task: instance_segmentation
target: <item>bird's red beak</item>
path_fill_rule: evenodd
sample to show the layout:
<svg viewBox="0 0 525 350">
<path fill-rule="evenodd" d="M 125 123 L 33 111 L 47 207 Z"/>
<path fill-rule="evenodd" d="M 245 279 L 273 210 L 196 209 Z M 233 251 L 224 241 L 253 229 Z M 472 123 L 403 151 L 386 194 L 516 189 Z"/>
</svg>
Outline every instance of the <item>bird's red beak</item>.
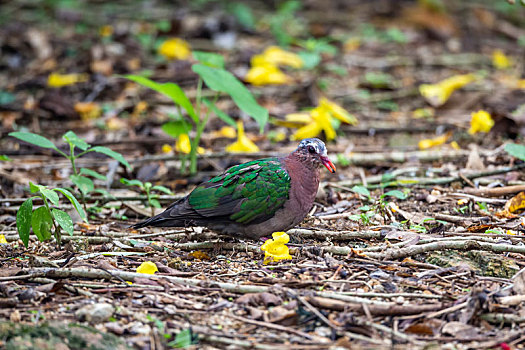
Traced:
<svg viewBox="0 0 525 350">
<path fill-rule="evenodd" d="M 321 158 L 320 156 L 323 165 L 332 173 L 334 173 L 336 172 L 336 168 L 334 164 L 332 163 L 328 157 L 324 156 L 322 156 Z"/>
</svg>

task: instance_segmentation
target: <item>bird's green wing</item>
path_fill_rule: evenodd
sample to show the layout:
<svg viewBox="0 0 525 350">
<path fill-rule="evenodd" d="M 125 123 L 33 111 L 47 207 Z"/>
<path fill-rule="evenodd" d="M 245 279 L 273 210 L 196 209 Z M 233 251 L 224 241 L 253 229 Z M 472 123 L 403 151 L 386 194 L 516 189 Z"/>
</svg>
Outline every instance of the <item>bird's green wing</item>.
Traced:
<svg viewBox="0 0 525 350">
<path fill-rule="evenodd" d="M 249 162 L 230 168 L 224 173 L 195 188 L 188 198 L 190 206 L 200 215 L 211 218 L 226 219 L 245 224 L 262 222 L 273 216 L 277 210 L 281 208 L 289 197 L 290 185 L 290 179 L 289 175 L 278 158 L 269 158 Z"/>
</svg>

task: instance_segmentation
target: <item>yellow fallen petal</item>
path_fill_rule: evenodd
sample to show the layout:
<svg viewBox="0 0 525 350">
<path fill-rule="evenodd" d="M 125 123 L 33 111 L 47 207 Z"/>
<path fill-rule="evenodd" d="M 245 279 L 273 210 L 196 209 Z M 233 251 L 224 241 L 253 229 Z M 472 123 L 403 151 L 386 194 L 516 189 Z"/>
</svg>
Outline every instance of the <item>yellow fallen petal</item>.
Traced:
<svg viewBox="0 0 525 350">
<path fill-rule="evenodd" d="M 75 84 L 81 82 L 87 81 L 89 76 L 86 74 L 76 74 L 78 73 L 66 74 L 52 73 L 48 76 L 47 85 L 50 87 L 61 87 Z"/>
<path fill-rule="evenodd" d="M 506 56 L 502 50 L 497 49 L 493 51 L 492 56 L 492 63 L 495 68 L 500 69 L 506 69 L 512 66 L 512 59 Z"/>
<path fill-rule="evenodd" d="M 273 239 L 269 239 L 261 246 L 261 250 L 265 252 L 265 257 L 264 262 L 265 264 L 271 261 L 276 262 L 280 260 L 290 260 L 293 258 L 289 253 L 289 249 L 286 245 L 289 241 L 289 236 L 284 232 L 274 232 L 272 235 Z"/>
<path fill-rule="evenodd" d="M 252 84 L 257 86 L 262 85 L 271 85 L 269 84 L 279 85 L 291 83 L 292 81 L 291 77 L 282 72 L 278 67 L 270 64 L 265 65 L 252 67 L 248 72 L 245 77 L 245 81 Z"/>
<path fill-rule="evenodd" d="M 182 39 L 178 38 L 172 38 L 165 41 L 160 45 L 158 49 L 158 53 L 168 59 L 173 59 L 184 60 L 190 57 L 191 51 L 189 43 Z"/>
<path fill-rule="evenodd" d="M 426 100 L 429 103 L 433 106 L 436 107 L 443 105 L 449 98 L 454 91 L 468 84 L 476 79 L 476 76 L 473 74 L 467 74 L 463 75 L 459 75 L 453 76 L 435 84 L 423 84 L 419 86 L 420 93 Z"/>
<path fill-rule="evenodd" d="M 316 121 L 312 120 L 311 122 L 304 126 L 298 129 L 291 137 L 292 141 L 305 139 L 308 138 L 312 138 L 318 136 L 321 132 L 323 130 L 321 125 L 319 125 Z"/>
<path fill-rule="evenodd" d="M 463 205 L 468 203 L 469 201 L 468 199 L 462 198 L 464 199 L 459 199 L 457 202 L 458 205 Z"/>
<path fill-rule="evenodd" d="M 353 37 L 345 41 L 343 48 L 345 52 L 349 52 L 357 50 L 360 46 L 361 42 L 361 39 L 357 37 Z"/>
<path fill-rule="evenodd" d="M 100 26 L 99 32 L 100 36 L 104 37 L 108 37 L 112 35 L 114 31 L 113 27 L 110 25 L 105 25 L 101 27 Z"/>
<path fill-rule="evenodd" d="M 79 102 L 74 105 L 74 107 L 75 111 L 80 115 L 83 120 L 86 120 L 95 119 L 99 118 L 102 112 L 101 108 L 97 103 L 93 102 Z"/>
<path fill-rule="evenodd" d="M 490 114 L 482 109 L 477 112 L 472 112 L 471 117 L 471 122 L 470 127 L 468 133 L 470 134 L 474 134 L 479 132 L 488 133 L 494 125 L 495 123 Z"/>
<path fill-rule="evenodd" d="M 298 123 L 306 124 L 311 122 L 312 120 L 310 113 L 290 113 L 285 116 L 285 119 L 287 122 Z"/>
<path fill-rule="evenodd" d="M 162 153 L 166 153 L 165 154 L 173 152 L 173 148 L 169 145 L 168 144 L 164 144 L 162 147 Z"/>
<path fill-rule="evenodd" d="M 2 234 L 0 234 L 0 244 L 6 244 L 8 243 L 4 235 Z"/>
<path fill-rule="evenodd" d="M 181 153 L 188 154 L 191 152 L 191 142 L 189 137 L 188 134 L 182 134 L 180 135 L 179 135 L 176 142 L 175 149 L 176 151 Z"/>
<path fill-rule="evenodd" d="M 146 261 L 148 262 L 143 262 L 136 270 L 137 273 L 152 274 L 156 274 L 154 273 L 158 271 L 156 264 L 150 261 Z"/>
<path fill-rule="evenodd" d="M 345 123 L 354 125 L 357 124 L 357 120 L 355 116 L 351 114 L 342 107 L 334 102 L 327 99 L 323 97 L 321 97 L 319 105 L 327 110 L 336 118 Z"/>
<path fill-rule="evenodd" d="M 271 63 L 275 65 L 284 65 L 289 66 L 295 68 L 300 68 L 303 66 L 303 62 L 301 58 L 297 55 L 291 52 L 283 50 L 279 47 L 275 46 L 271 46 L 267 48 L 261 55 L 266 62 Z M 252 65 L 256 65 L 260 63 L 259 58 L 254 61 L 252 61 Z"/>
<path fill-rule="evenodd" d="M 320 126 L 325 133 L 325 135 L 328 141 L 335 139 L 336 135 L 336 131 L 333 127 L 331 120 L 332 120 L 331 114 L 330 114 L 328 109 L 321 106 L 314 108 L 311 112 L 312 117 L 315 122 Z"/>
<path fill-rule="evenodd" d="M 460 150 L 461 148 L 457 142 L 456 141 L 452 141 L 450 144 L 451 147 L 456 150 Z"/>
<path fill-rule="evenodd" d="M 426 139 L 419 141 L 418 145 L 419 149 L 423 150 L 438 146 L 443 144 L 447 142 L 450 137 L 451 137 L 452 133 L 448 132 L 448 133 L 432 139 Z"/>
<path fill-rule="evenodd" d="M 413 111 L 412 112 L 412 117 L 415 119 L 427 118 L 431 118 L 434 117 L 435 113 L 435 109 L 433 108 L 427 107 L 429 108 L 419 108 Z"/>
<path fill-rule="evenodd" d="M 226 151 L 234 153 L 250 153 L 259 152 L 258 146 L 254 143 L 245 135 L 244 131 L 244 127 L 242 121 L 237 121 L 237 127 L 238 133 L 237 141 L 231 144 L 226 147 Z"/>
<path fill-rule="evenodd" d="M 221 130 L 215 131 L 213 131 L 211 135 L 213 139 L 214 138 L 235 138 L 236 136 L 236 129 L 230 126 L 225 126 L 220 129 Z"/>
</svg>

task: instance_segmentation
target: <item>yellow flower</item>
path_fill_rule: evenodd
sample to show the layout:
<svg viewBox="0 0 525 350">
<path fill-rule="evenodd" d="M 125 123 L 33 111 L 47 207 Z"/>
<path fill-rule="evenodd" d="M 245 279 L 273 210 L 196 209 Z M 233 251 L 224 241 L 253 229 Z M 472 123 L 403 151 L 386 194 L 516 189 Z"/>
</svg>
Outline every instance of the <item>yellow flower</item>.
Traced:
<svg viewBox="0 0 525 350">
<path fill-rule="evenodd" d="M 453 76 L 435 84 L 423 84 L 419 86 L 419 90 L 421 94 L 426 100 L 429 103 L 433 106 L 436 107 L 443 105 L 449 98 L 454 91 L 470 83 L 476 79 L 476 76 L 473 74 L 466 74 L 464 75 L 459 75 Z"/>
<path fill-rule="evenodd" d="M 48 77 L 47 85 L 50 87 L 61 87 L 87 81 L 89 76 L 86 74 L 76 74 L 78 73 L 67 74 L 51 73 Z"/>
<path fill-rule="evenodd" d="M 181 153 L 188 154 L 191 152 L 191 142 L 189 137 L 188 134 L 180 134 L 177 139 L 176 143 L 175 148 L 176 151 Z M 205 151 L 202 147 L 198 147 L 197 152 L 199 154 L 203 154 L 206 152 Z"/>
<path fill-rule="evenodd" d="M 306 124 L 311 122 L 312 118 L 310 114 L 308 113 L 290 113 L 285 116 L 285 118 L 286 122 Z"/>
<path fill-rule="evenodd" d="M 74 105 L 74 107 L 75 111 L 80 115 L 83 120 L 86 120 L 95 119 L 99 118 L 102 112 L 101 108 L 97 103 L 93 102 L 79 102 Z"/>
<path fill-rule="evenodd" d="M 266 63 L 268 64 L 257 66 L 253 66 L 248 72 L 245 77 L 245 81 L 254 85 L 267 85 L 272 84 L 279 85 L 291 83 L 292 81 L 291 77 L 282 72 L 278 67 L 272 64 Z"/>
<path fill-rule="evenodd" d="M 211 135 L 213 139 L 214 138 L 235 138 L 236 136 L 236 129 L 230 126 L 225 126 L 220 129 L 221 130 L 215 131 L 213 131 Z"/>
<path fill-rule="evenodd" d="M 148 262 L 143 262 L 136 270 L 137 273 L 152 274 L 156 274 L 154 273 L 158 271 L 156 264 L 150 261 L 146 261 Z"/>
<path fill-rule="evenodd" d="M 0 234 L 0 244 L 6 244 L 8 243 L 4 235 L 2 234 Z"/>
<path fill-rule="evenodd" d="M 419 149 L 423 150 L 438 146 L 443 144 L 447 142 L 447 140 L 451 137 L 452 133 L 448 131 L 448 133 L 432 139 L 426 139 L 419 141 L 418 145 Z"/>
<path fill-rule="evenodd" d="M 167 154 L 172 152 L 173 150 L 173 149 L 170 145 L 166 144 L 165 143 L 162 147 L 162 153 L 163 153 Z"/>
<path fill-rule="evenodd" d="M 320 101 L 320 106 L 326 109 L 332 116 L 345 123 L 354 125 L 358 123 L 356 117 L 349 113 L 343 108 L 339 105 L 334 102 L 327 99 L 321 96 Z"/>
<path fill-rule="evenodd" d="M 100 36 L 104 37 L 108 37 L 112 35 L 114 31 L 113 27 L 110 25 L 105 25 L 101 27 L 100 26 L 99 32 Z"/>
<path fill-rule="evenodd" d="M 172 38 L 165 41 L 159 46 L 158 51 L 159 54 L 170 60 L 174 59 L 183 60 L 187 59 L 191 55 L 191 51 L 189 43 L 182 39 L 178 38 Z"/>
<path fill-rule="evenodd" d="M 234 153 L 244 153 L 244 152 L 248 153 L 259 152 L 258 146 L 254 143 L 245 135 L 244 131 L 244 127 L 242 121 L 237 121 L 237 128 L 238 129 L 237 136 L 237 141 L 231 144 L 226 147 L 226 151 Z"/>
<path fill-rule="evenodd" d="M 506 69 L 511 67 L 513 63 L 511 58 L 507 57 L 504 53 L 504 52 L 498 49 L 493 51 L 492 56 L 492 65 L 498 69 Z"/>
<path fill-rule="evenodd" d="M 495 123 L 490 114 L 482 109 L 477 112 L 471 112 L 471 124 L 468 133 L 472 135 L 479 132 L 488 133 L 494 125 Z"/>
<path fill-rule="evenodd" d="M 290 260 L 293 258 L 289 253 L 289 249 L 286 245 L 289 241 L 289 236 L 284 232 L 274 232 L 272 235 L 273 239 L 269 239 L 261 246 L 261 250 L 265 252 L 265 256 L 264 261 L 265 264 L 272 261 L 276 262 L 280 260 Z"/>
<path fill-rule="evenodd" d="M 297 55 L 293 53 L 284 50 L 279 47 L 275 46 L 271 46 L 267 48 L 262 54 L 253 56 L 251 60 L 251 66 L 261 66 L 267 63 L 277 66 L 283 65 L 288 66 L 295 68 L 300 68 L 303 66 L 303 62 L 301 58 Z"/>
<path fill-rule="evenodd" d="M 320 105 L 310 111 L 310 118 L 308 119 L 304 113 L 296 113 L 285 116 L 287 121 L 302 122 L 306 124 L 298 129 L 292 137 L 292 140 L 299 140 L 318 136 L 321 131 L 324 131 L 328 141 L 333 140 L 336 136 L 336 132 L 332 124 L 333 117 L 345 123 L 352 124 L 356 124 L 357 120 L 354 116 L 337 104 L 325 98 L 320 98 Z"/>
</svg>

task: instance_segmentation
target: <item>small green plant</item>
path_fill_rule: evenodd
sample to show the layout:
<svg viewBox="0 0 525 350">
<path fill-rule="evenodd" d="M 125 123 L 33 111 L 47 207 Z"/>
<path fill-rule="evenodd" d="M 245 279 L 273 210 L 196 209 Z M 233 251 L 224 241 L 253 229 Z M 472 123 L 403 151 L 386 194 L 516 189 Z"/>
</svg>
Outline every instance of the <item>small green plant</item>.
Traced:
<svg viewBox="0 0 525 350">
<path fill-rule="evenodd" d="M 175 336 L 175 339 L 167 344 L 169 346 L 167 347 L 180 348 L 184 348 L 188 347 L 193 344 L 197 344 L 198 342 L 198 336 L 192 332 L 191 328 L 186 329 L 182 330 Z"/>
<path fill-rule="evenodd" d="M 224 69 L 224 58 L 220 55 L 212 53 L 194 51 L 193 56 L 200 62 L 192 65 L 192 69 L 199 77 L 197 88 L 197 94 L 193 105 L 179 85 L 170 82 L 161 84 L 142 76 L 128 75 L 124 77 L 171 98 L 178 110 L 178 114 L 169 122 L 162 126 L 163 131 L 169 135 L 176 138 L 183 134 L 190 134 L 191 151 L 189 155 L 190 161 L 190 174 L 195 174 L 197 170 L 197 151 L 202 133 L 212 112 L 223 121 L 233 127 L 237 127 L 235 121 L 228 115 L 217 108 L 216 103 L 221 92 L 230 96 L 240 109 L 257 121 L 262 132 L 268 120 L 268 111 L 257 103 L 250 91 L 234 76 Z M 202 88 L 204 82 L 210 90 L 217 92 L 212 101 L 202 97 Z M 186 173 L 185 157 L 182 157 L 181 172 Z M 203 118 L 199 112 L 204 104 L 208 109 Z M 186 116 L 182 114 L 182 109 L 186 112 Z M 191 136 L 190 131 L 195 131 Z"/>
<path fill-rule="evenodd" d="M 12 161 L 12 159 L 6 155 L 0 155 L 0 161 Z"/>
<path fill-rule="evenodd" d="M 302 7 L 301 1 L 295 0 L 289 0 L 279 4 L 277 10 L 278 11 L 273 11 L 268 15 L 263 18 L 262 23 L 266 22 L 269 26 L 270 31 L 280 46 L 287 46 L 291 44 L 298 35 L 306 32 L 306 24 L 300 19 L 301 17 L 296 14 Z"/>
<path fill-rule="evenodd" d="M 90 177 L 105 180 L 105 176 L 87 168 L 78 169 L 75 163 L 76 159 L 90 152 L 95 152 L 104 154 L 118 161 L 129 169 L 132 168 L 121 154 L 103 146 L 92 146 L 77 136 L 73 131 L 69 131 L 64 134 L 62 138 L 69 146 L 69 154 L 68 154 L 57 148 L 53 142 L 46 138 L 40 135 L 28 132 L 12 132 L 8 135 L 23 141 L 40 147 L 54 150 L 70 161 L 72 169 L 72 173 L 69 178 L 77 188 L 79 190 L 84 208 L 86 210 L 85 197 L 88 193 L 95 191 L 104 193 L 104 190 L 94 189 L 94 184 Z M 80 149 L 81 153 L 75 154 L 75 148 Z"/>
<path fill-rule="evenodd" d="M 151 182 L 147 182 L 143 183 L 142 181 L 136 179 L 132 180 L 124 179 L 126 178 L 121 178 L 120 182 L 128 186 L 137 186 L 145 193 L 148 205 L 151 209 L 152 217 L 154 214 L 154 208 L 162 208 L 158 200 L 158 195 L 150 193 L 153 191 L 157 191 L 170 195 L 173 193 L 167 188 L 159 185 L 153 186 Z"/>
<path fill-rule="evenodd" d="M 66 231 L 69 235 L 73 235 L 73 222 L 68 213 L 57 208 L 59 201 L 59 193 L 66 197 L 71 203 L 82 219 L 87 223 L 87 217 L 85 212 L 78 201 L 72 193 L 66 189 L 62 188 L 56 188 L 50 189 L 46 186 L 30 183 L 30 192 L 37 195 L 26 200 L 20 207 L 17 213 L 16 221 L 18 233 L 20 238 L 27 248 L 32 227 L 33 232 L 41 242 L 49 240 L 53 234 L 59 246 L 61 243 L 61 236 L 62 230 Z M 41 199 L 44 205 L 33 210 L 33 200 Z"/>
</svg>

